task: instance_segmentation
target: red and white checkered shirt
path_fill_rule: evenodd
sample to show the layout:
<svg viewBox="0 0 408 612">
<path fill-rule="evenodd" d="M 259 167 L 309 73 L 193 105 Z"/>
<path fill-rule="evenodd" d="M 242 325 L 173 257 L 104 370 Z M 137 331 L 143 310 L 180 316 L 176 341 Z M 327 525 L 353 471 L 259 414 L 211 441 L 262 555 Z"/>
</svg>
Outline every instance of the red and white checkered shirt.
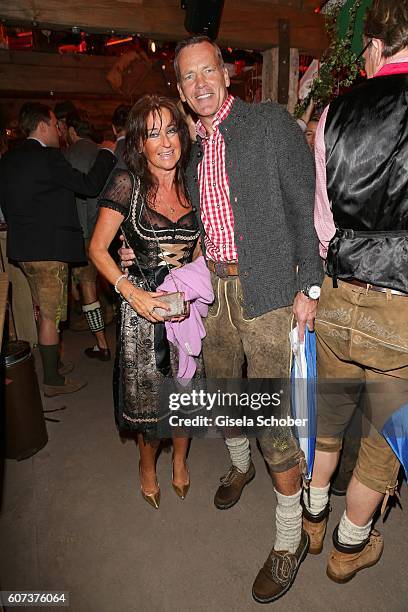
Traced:
<svg viewBox="0 0 408 612">
<path fill-rule="evenodd" d="M 206 257 L 214 261 L 238 261 L 238 257 L 234 237 L 234 218 L 230 201 L 229 182 L 225 166 L 225 141 L 218 127 L 221 122 L 228 116 L 234 102 L 234 96 L 228 96 L 216 114 L 212 124 L 214 130 L 212 135 L 208 136 L 204 126 L 199 119 L 196 125 L 197 134 L 202 138 L 203 158 L 198 167 L 198 176 L 200 192 L 200 204 L 201 216 L 206 236 L 205 237 Z"/>
</svg>

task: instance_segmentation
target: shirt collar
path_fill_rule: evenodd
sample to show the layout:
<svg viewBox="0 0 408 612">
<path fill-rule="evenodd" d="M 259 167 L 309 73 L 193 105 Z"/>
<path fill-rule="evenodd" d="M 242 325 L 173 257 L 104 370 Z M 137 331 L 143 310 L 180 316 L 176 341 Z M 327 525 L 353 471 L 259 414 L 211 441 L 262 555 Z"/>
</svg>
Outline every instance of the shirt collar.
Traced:
<svg viewBox="0 0 408 612">
<path fill-rule="evenodd" d="M 217 112 L 214 117 L 212 124 L 212 126 L 214 129 L 227 118 L 231 110 L 235 100 L 234 96 L 228 95 L 226 99 Z M 206 130 L 200 119 L 196 124 L 196 131 L 199 136 L 204 139 L 208 137 Z"/>
<path fill-rule="evenodd" d="M 40 143 L 42 147 L 47 147 L 47 145 L 43 143 L 40 139 L 33 137 L 28 137 L 27 140 L 35 140 Z"/>
<path fill-rule="evenodd" d="M 391 61 L 386 63 L 375 73 L 374 77 L 381 76 L 386 76 L 392 74 L 404 73 L 408 72 L 408 56 L 405 56 L 398 59 L 395 59 Z"/>
</svg>

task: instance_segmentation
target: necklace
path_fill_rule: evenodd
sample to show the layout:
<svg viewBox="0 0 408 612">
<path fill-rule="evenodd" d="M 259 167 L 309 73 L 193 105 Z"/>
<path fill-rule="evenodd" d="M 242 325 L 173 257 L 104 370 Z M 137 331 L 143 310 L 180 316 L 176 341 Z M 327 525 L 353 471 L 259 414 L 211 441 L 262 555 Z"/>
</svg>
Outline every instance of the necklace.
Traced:
<svg viewBox="0 0 408 612">
<path fill-rule="evenodd" d="M 177 213 L 177 207 L 180 202 L 179 201 L 172 203 L 166 201 L 171 194 L 164 194 L 164 198 L 160 193 L 158 197 L 157 192 L 154 197 L 152 204 L 152 208 L 157 209 L 160 213 L 160 209 L 167 211 L 168 217 L 173 218 Z"/>
</svg>

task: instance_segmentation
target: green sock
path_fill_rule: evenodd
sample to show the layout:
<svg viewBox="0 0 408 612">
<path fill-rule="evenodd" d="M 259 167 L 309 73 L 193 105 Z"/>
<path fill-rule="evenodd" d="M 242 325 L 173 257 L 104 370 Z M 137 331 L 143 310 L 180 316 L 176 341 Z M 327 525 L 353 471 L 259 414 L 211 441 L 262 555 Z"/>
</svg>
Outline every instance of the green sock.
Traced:
<svg viewBox="0 0 408 612">
<path fill-rule="evenodd" d="M 47 385 L 53 385 L 58 386 L 64 384 L 65 378 L 58 373 L 59 355 L 59 345 L 41 345 L 40 343 L 39 347 L 43 368 L 43 383 Z"/>
</svg>

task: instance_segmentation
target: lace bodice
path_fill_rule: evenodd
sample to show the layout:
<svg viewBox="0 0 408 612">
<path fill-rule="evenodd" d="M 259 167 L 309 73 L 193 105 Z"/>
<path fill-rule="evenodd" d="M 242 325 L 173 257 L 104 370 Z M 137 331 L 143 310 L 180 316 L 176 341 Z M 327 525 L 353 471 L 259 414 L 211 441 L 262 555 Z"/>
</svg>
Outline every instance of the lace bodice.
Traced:
<svg viewBox="0 0 408 612">
<path fill-rule="evenodd" d="M 154 269 L 161 266 L 179 267 L 191 261 L 195 246 L 199 237 L 198 223 L 194 212 L 190 210 L 183 215 L 175 222 L 148 206 L 146 200 L 140 193 L 140 180 L 136 178 L 127 170 L 117 169 L 112 174 L 99 200 L 99 205 L 119 212 L 124 218 L 121 227 L 127 243 L 134 251 L 140 267 L 147 269 Z"/>
</svg>

